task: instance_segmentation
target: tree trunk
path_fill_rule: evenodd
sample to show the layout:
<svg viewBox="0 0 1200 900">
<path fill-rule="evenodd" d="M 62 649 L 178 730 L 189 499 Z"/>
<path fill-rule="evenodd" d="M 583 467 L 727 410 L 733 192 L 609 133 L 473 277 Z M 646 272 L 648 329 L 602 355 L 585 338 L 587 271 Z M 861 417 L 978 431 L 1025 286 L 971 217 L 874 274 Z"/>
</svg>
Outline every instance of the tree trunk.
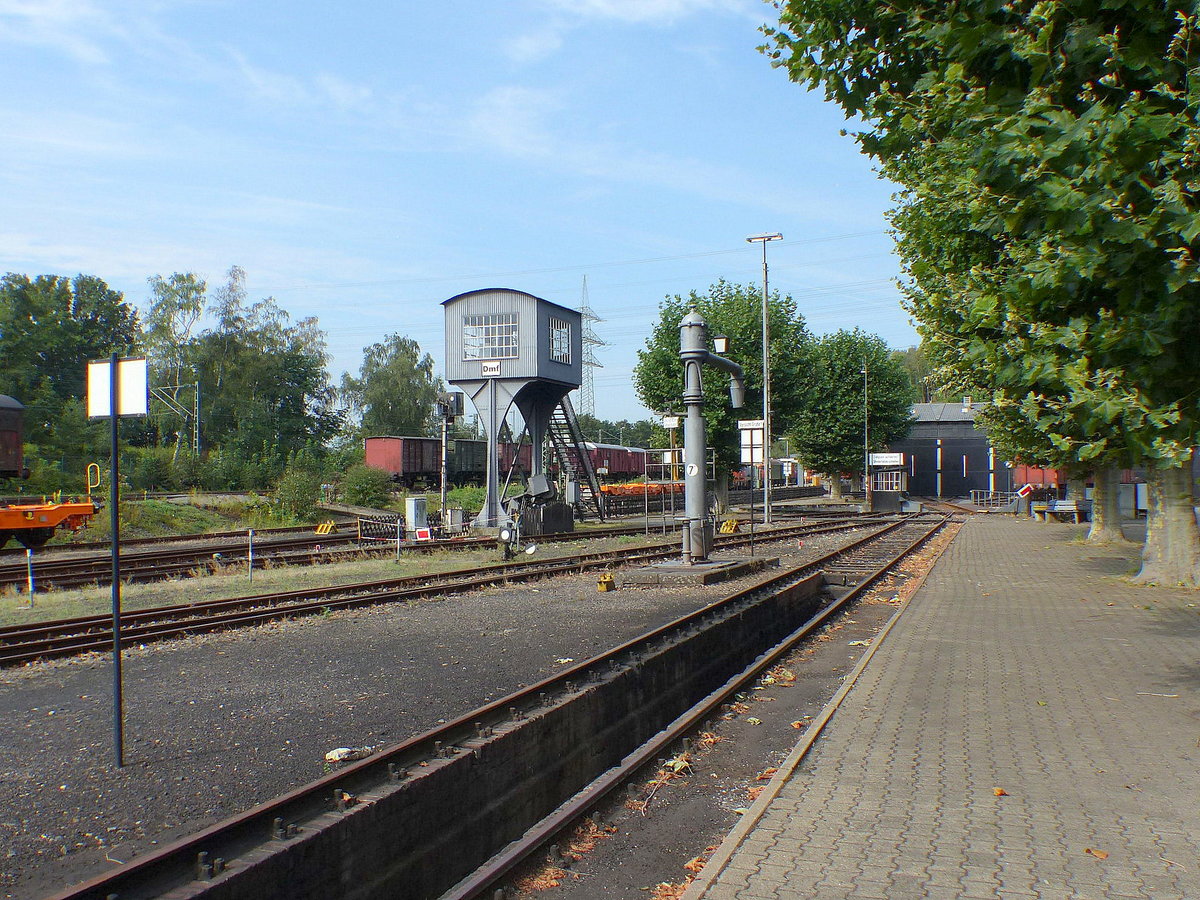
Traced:
<svg viewBox="0 0 1200 900">
<path fill-rule="evenodd" d="M 1134 580 L 1139 582 L 1200 588 L 1200 534 L 1195 517 L 1191 459 L 1184 466 L 1168 469 L 1151 469 L 1148 473 L 1149 488 L 1146 541 L 1143 549 L 1141 570 Z"/>
<path fill-rule="evenodd" d="M 1072 475 L 1068 477 L 1065 495 L 1066 499 L 1074 500 L 1081 503 L 1084 499 L 1086 478 L 1082 475 Z"/>
<path fill-rule="evenodd" d="M 840 500 L 843 496 L 840 475 L 828 475 L 826 477 L 830 486 L 830 498 Z"/>
<path fill-rule="evenodd" d="M 1120 479 L 1120 469 L 1105 468 L 1096 471 L 1091 516 L 1091 526 L 1086 540 L 1093 543 L 1109 543 L 1126 541 L 1122 528 L 1122 518 L 1119 505 Z"/>
</svg>

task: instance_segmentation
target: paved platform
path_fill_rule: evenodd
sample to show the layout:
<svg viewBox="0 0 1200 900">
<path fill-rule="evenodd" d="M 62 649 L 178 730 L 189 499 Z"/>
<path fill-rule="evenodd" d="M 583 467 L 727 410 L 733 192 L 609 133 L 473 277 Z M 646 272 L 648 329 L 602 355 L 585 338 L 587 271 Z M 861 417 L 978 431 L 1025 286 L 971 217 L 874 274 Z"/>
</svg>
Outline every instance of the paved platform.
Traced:
<svg viewBox="0 0 1200 900">
<path fill-rule="evenodd" d="M 1129 556 L 1073 541 L 1085 529 L 996 516 L 972 517 L 874 652 L 810 750 L 794 754 L 687 892 L 688 900 L 795 898 L 830 900 L 906 900 L 912 898 L 1087 900 L 1200 898 L 1200 593 L 1137 586 L 1119 577 L 1129 569 Z"/>
</svg>

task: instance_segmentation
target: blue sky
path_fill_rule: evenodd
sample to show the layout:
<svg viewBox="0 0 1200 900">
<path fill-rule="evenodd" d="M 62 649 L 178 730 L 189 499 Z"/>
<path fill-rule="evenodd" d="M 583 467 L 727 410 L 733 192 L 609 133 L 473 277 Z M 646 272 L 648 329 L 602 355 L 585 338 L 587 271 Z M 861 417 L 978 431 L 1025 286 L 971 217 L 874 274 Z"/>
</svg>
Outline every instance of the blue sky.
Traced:
<svg viewBox="0 0 1200 900">
<path fill-rule="evenodd" d="M 761 283 L 760 250 L 743 238 L 767 230 L 785 234 L 769 248 L 771 287 L 793 295 L 815 333 L 860 326 L 901 349 L 918 341 L 892 282 L 899 271 L 883 217 L 892 191 L 844 136 L 841 112 L 788 80 L 755 50 L 774 9 L 758 0 L 511 0 L 499 3 L 227 2 L 223 0 L 0 0 L 0 271 L 97 275 L 141 306 L 150 275 L 192 270 L 216 285 L 234 263 L 246 269 L 250 299 L 272 295 L 295 317 L 316 316 L 328 336 L 333 374 L 358 368 L 363 347 L 394 331 L 410 336 L 442 364 L 442 299 L 480 287 L 512 287 L 578 309 L 584 276 L 602 340 L 595 377 L 596 415 L 611 419 L 645 416 L 630 384 L 631 369 L 665 295 L 702 290 L 717 279 Z"/>
</svg>

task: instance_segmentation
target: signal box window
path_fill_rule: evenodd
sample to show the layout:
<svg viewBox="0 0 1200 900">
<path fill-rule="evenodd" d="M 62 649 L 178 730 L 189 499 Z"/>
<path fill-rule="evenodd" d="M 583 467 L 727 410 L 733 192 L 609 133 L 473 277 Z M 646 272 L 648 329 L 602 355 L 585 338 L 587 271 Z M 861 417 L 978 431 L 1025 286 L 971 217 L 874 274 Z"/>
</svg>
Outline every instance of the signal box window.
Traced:
<svg viewBox="0 0 1200 900">
<path fill-rule="evenodd" d="M 464 316 L 464 335 L 463 339 L 464 359 L 501 359 L 518 357 L 518 334 L 517 313 L 507 314 L 475 315 Z"/>
<path fill-rule="evenodd" d="M 550 330 L 550 360 L 561 363 L 570 364 L 571 360 L 571 331 L 569 322 L 551 316 L 549 320 Z"/>
</svg>

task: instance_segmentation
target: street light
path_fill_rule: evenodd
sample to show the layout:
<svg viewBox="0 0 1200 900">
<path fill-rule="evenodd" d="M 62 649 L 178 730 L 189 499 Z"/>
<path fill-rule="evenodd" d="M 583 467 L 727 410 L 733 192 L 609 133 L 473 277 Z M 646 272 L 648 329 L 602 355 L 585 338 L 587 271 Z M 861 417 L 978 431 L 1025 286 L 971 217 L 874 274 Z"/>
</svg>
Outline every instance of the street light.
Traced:
<svg viewBox="0 0 1200 900">
<path fill-rule="evenodd" d="M 864 386 L 864 512 L 871 512 L 872 491 L 870 478 L 869 425 L 868 372 L 867 362 L 864 358 L 861 370 Z"/>
<path fill-rule="evenodd" d="M 770 453 L 772 434 L 770 400 L 768 297 L 768 271 L 766 247 L 768 242 L 782 240 L 783 234 L 775 232 L 751 235 L 746 238 L 746 242 L 762 244 L 763 291 L 762 296 L 762 355 L 763 389 L 764 459 L 764 524 L 771 524 Z"/>
</svg>

